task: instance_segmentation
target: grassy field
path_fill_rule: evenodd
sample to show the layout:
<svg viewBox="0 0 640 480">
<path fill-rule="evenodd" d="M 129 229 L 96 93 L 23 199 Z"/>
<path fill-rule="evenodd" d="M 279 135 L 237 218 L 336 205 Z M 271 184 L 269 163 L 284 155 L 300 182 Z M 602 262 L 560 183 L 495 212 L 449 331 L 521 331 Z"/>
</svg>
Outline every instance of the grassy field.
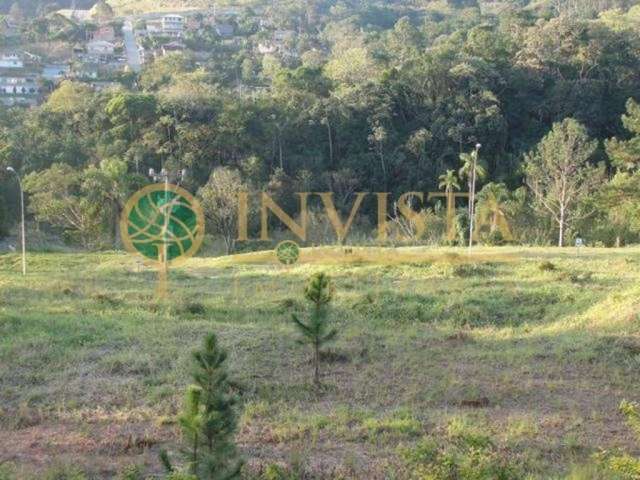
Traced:
<svg viewBox="0 0 640 480">
<path fill-rule="evenodd" d="M 159 302 L 154 295 L 156 275 L 125 254 L 32 254 L 27 278 L 20 276 L 18 255 L 0 255 L 0 463 L 6 462 L 19 478 L 37 478 L 57 464 L 81 465 L 91 478 L 112 478 L 121 467 L 134 464 L 159 473 L 159 449 L 176 450 L 180 434 L 175 420 L 189 376 L 189 355 L 207 332 L 214 331 L 229 351 L 232 374 L 242 384 L 244 410 L 238 439 L 250 473 L 259 477 L 268 465 L 277 464 L 296 472 L 292 478 L 425 479 L 434 455 L 457 462 L 461 469 L 506 468 L 516 478 L 563 478 L 574 464 L 583 464 L 601 449 L 621 448 L 635 455 L 639 449 L 617 408 L 622 399 L 638 400 L 640 345 L 638 310 L 640 303 L 640 248 L 614 249 L 524 249 L 507 248 L 477 249 L 470 256 L 464 249 L 356 249 L 349 255 L 338 249 L 303 250 L 301 263 L 292 267 L 278 266 L 269 252 L 219 259 L 198 258 L 171 272 L 170 298 Z M 323 270 L 335 279 L 337 295 L 332 314 L 341 336 L 325 357 L 323 391 L 312 387 L 310 353 L 295 341 L 297 336 L 289 320 L 292 312 L 303 312 L 302 288 L 310 273 Z"/>
</svg>

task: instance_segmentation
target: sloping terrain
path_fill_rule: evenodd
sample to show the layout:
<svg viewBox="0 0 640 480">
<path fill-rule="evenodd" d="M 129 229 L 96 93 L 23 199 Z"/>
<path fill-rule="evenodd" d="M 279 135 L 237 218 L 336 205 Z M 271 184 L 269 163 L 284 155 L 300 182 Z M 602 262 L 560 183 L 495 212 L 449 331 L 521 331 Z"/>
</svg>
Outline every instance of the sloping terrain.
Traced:
<svg viewBox="0 0 640 480">
<path fill-rule="evenodd" d="M 497 249 L 478 249 L 470 257 L 464 249 L 355 249 L 351 254 L 338 249 L 303 250 L 301 265 L 283 268 L 269 252 L 219 259 L 195 259 L 171 274 L 170 297 L 165 303 L 154 298 L 156 275 L 123 254 L 31 254 L 27 280 L 18 275 L 18 256 L 0 256 L 0 453 L 25 477 L 60 463 L 79 464 L 98 477 L 109 478 L 123 465 L 141 464 L 150 472 L 159 471 L 159 448 L 176 449 L 179 437 L 175 419 L 188 378 L 189 355 L 208 331 L 215 331 L 229 352 L 232 375 L 242 384 L 244 409 L 239 440 L 250 471 L 259 472 L 274 462 L 332 478 L 409 478 L 422 457 L 410 454 L 424 442 L 490 439 L 491 455 L 538 479 L 563 474 L 572 463 L 582 463 L 600 449 L 618 447 L 637 454 L 637 445 L 616 409 L 622 399 L 634 400 L 639 377 L 640 343 L 637 313 L 640 300 L 640 249 Z M 335 279 L 337 294 L 332 313 L 340 337 L 324 358 L 324 390 L 318 393 L 311 384 L 310 353 L 296 342 L 297 336 L 289 321 L 292 312 L 305 313 L 302 287 L 309 274 L 323 269 Z"/>
</svg>

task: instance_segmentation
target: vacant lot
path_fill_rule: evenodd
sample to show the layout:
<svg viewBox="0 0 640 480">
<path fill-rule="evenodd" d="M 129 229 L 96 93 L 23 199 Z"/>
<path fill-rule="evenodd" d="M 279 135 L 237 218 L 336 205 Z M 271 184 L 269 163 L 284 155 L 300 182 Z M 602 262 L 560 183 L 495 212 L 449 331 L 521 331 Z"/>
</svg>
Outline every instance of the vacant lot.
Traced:
<svg viewBox="0 0 640 480">
<path fill-rule="evenodd" d="M 462 439 L 488 451 L 487 456 L 533 478 L 558 477 L 599 450 L 620 447 L 635 455 L 638 448 L 617 409 L 621 399 L 638 400 L 640 349 L 638 310 L 640 303 L 640 249 L 599 250 L 498 248 L 477 250 L 470 256 L 465 249 L 354 250 L 350 255 L 339 249 L 305 250 L 298 266 L 284 267 L 274 263 L 271 252 L 220 259 L 196 259 L 171 272 L 170 297 L 163 302 L 155 298 L 156 275 L 125 254 L 31 254 L 29 276 L 19 276 L 19 256 L 0 255 L 0 462 L 9 462 L 21 479 L 63 463 L 81 465 L 92 477 L 109 478 L 125 465 L 138 464 L 150 472 L 160 471 L 157 455 L 160 448 L 177 449 L 179 433 L 175 420 L 189 376 L 189 355 L 208 331 L 215 331 L 230 354 L 231 373 L 242 384 L 244 409 L 239 440 L 250 471 L 258 473 L 273 463 L 331 478 L 409 478 L 419 470 L 424 442 L 437 442 L 442 450 Z M 332 314 L 341 334 L 323 364 L 325 389 L 318 391 L 312 386 L 309 351 L 297 343 L 290 315 L 307 309 L 300 293 L 308 275 L 323 269 L 335 279 L 337 294 Z"/>
</svg>

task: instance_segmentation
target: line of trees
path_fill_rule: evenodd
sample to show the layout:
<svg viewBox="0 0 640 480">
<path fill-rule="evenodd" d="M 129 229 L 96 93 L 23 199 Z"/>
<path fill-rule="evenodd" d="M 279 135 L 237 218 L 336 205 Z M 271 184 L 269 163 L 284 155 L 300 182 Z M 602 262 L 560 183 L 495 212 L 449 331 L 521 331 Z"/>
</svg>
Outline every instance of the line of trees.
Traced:
<svg viewBox="0 0 640 480">
<path fill-rule="evenodd" d="M 394 14 L 407 13 L 384 24 L 388 9 L 369 16 L 371 6 L 332 7 L 331 1 L 313 1 L 313 26 L 291 9 L 285 17 L 298 31 L 291 47 L 301 54 L 293 60 L 257 55 L 255 46 L 260 37 L 248 36 L 236 50 L 214 51 L 215 62 L 197 62 L 189 53 L 169 55 L 147 66 L 132 87 L 96 92 L 83 83 L 64 82 L 40 108 L 0 110 L 0 167 L 15 166 L 26 179 L 30 221 L 90 248 L 117 244 L 116 219 L 127 196 L 145 182 L 148 168 L 189 169 L 188 188 L 218 202 L 217 192 L 242 188 L 270 192 L 288 213 L 296 213 L 296 191 L 333 191 L 339 213 L 348 215 L 357 191 L 390 191 L 392 199 L 407 191 L 434 192 L 452 170 L 461 189 L 467 191 L 469 155 L 480 142 L 477 221 L 481 215 L 500 224 L 508 221 L 514 242 L 562 244 L 579 233 L 589 241 L 613 245 L 637 241 L 636 183 L 640 116 L 635 99 L 640 99 L 640 30 L 636 24 L 640 7 L 601 12 L 598 17 L 559 15 L 514 7 L 481 16 L 474 5 L 453 5 L 436 16 L 431 9 L 410 9 L 401 1 L 394 2 Z M 16 221 L 16 186 L 9 176 L 0 177 L 0 211 L 8 212 L 0 230 L 9 231 Z M 209 208 L 210 223 L 220 235 L 231 228 L 228 221 L 215 218 L 219 205 Z M 446 241 L 447 235 L 433 226 L 418 241 Z M 422 212 L 435 226 L 442 223 L 443 209 L 436 206 Z M 363 212 L 375 221 L 375 205 L 362 204 Z M 487 215 L 488 203 L 500 208 L 501 214 Z M 458 189 L 450 176 L 443 189 Z M 468 223 L 461 210 L 457 223 Z M 354 225 L 365 233 L 371 225 Z M 228 239 L 228 250 L 237 247 Z"/>
</svg>

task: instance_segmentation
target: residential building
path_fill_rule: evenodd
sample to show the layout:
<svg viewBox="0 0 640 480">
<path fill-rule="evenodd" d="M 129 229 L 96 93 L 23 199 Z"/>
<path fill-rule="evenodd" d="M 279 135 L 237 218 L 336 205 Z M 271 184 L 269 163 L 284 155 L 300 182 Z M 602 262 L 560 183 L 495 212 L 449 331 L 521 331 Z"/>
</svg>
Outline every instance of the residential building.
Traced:
<svg viewBox="0 0 640 480">
<path fill-rule="evenodd" d="M 149 35 L 160 35 L 164 32 L 163 31 L 162 21 L 158 20 L 148 20 L 146 23 L 146 30 Z"/>
<path fill-rule="evenodd" d="M 277 48 L 274 44 L 270 43 L 259 43 L 257 48 L 259 53 L 264 55 L 265 54 L 272 54 L 276 52 Z"/>
<path fill-rule="evenodd" d="M 116 37 L 115 29 L 109 25 L 105 25 L 100 27 L 93 33 L 92 38 L 94 40 L 100 40 L 108 42 L 115 42 Z"/>
<path fill-rule="evenodd" d="M 165 15 L 161 21 L 162 26 L 162 30 L 165 35 L 178 37 L 182 36 L 184 30 L 185 24 L 185 20 L 183 16 L 177 15 Z"/>
<path fill-rule="evenodd" d="M 36 72 L 25 69 L 5 68 L 0 68 L 0 103 L 7 106 L 23 104 L 36 105 L 41 96 L 42 91 L 39 76 Z"/>
<path fill-rule="evenodd" d="M 87 51 L 89 55 L 98 56 L 104 57 L 113 55 L 115 50 L 115 44 L 107 41 L 99 40 L 95 40 L 87 43 Z"/>
<path fill-rule="evenodd" d="M 24 63 L 20 56 L 14 52 L 10 54 L 5 54 L 0 57 L 0 68 L 20 69 L 24 68 Z"/>
<path fill-rule="evenodd" d="M 215 26 L 215 30 L 217 34 L 221 37 L 226 38 L 232 37 L 234 34 L 234 28 L 232 25 L 228 24 L 219 24 Z"/>
<path fill-rule="evenodd" d="M 164 56 L 170 53 L 179 52 L 185 50 L 186 46 L 180 42 L 175 41 L 170 43 L 169 43 L 162 46 L 162 55 Z"/>
<path fill-rule="evenodd" d="M 52 81 L 58 81 L 66 77 L 70 74 L 71 70 L 70 65 L 66 64 L 48 64 L 43 67 L 42 77 L 47 80 Z"/>
</svg>

